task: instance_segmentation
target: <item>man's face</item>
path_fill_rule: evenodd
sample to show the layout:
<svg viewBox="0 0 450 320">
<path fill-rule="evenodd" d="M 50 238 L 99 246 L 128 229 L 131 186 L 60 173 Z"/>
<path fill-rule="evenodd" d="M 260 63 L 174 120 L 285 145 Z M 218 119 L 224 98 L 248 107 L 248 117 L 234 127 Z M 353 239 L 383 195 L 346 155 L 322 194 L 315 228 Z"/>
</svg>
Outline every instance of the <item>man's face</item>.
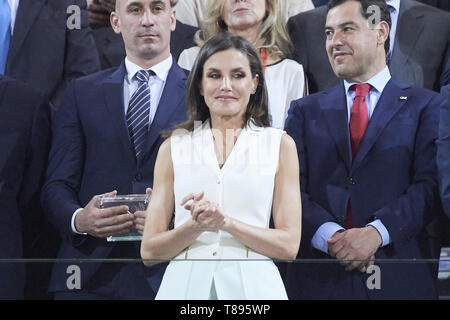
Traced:
<svg viewBox="0 0 450 320">
<path fill-rule="evenodd" d="M 361 3 L 354 1 L 349 1 L 333 8 L 328 12 L 325 26 L 326 40 L 326 50 L 333 70 L 338 77 L 350 81 L 361 82 L 365 81 L 378 72 L 380 67 L 379 62 L 386 58 L 384 56 L 384 49 L 380 50 L 379 29 L 377 25 L 373 28 L 369 27 L 368 21 L 361 15 Z"/>
<path fill-rule="evenodd" d="M 125 44 L 127 55 L 135 58 L 149 60 L 161 57 L 160 61 L 170 55 L 170 34 L 175 28 L 176 22 L 175 13 L 170 4 L 170 0 L 117 0 L 116 5 L 116 11 L 111 14 L 111 23 L 116 33 L 121 33 Z"/>
</svg>

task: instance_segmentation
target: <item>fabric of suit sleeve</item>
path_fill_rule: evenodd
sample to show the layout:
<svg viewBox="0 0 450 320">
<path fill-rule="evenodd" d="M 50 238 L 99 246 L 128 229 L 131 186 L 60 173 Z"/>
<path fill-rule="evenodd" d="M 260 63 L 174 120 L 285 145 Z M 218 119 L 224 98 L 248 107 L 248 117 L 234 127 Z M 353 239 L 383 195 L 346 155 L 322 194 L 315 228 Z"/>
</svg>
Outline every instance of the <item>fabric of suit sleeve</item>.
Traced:
<svg viewBox="0 0 450 320">
<path fill-rule="evenodd" d="M 445 212 L 450 218 L 450 84 L 442 91 L 445 99 L 441 106 L 440 113 L 439 135 L 439 139 L 437 143 L 437 163 L 439 172 L 440 192 L 442 205 Z"/>
<path fill-rule="evenodd" d="M 326 222 L 336 222 L 334 216 L 312 200 L 311 196 L 307 193 L 308 179 L 308 166 L 307 151 L 304 142 L 304 136 L 306 133 L 304 130 L 304 116 L 302 108 L 302 99 L 292 102 L 289 110 L 288 117 L 286 121 L 285 130 L 294 140 L 296 143 L 298 155 L 300 171 L 301 201 L 302 199 L 302 224 L 303 222 L 302 230 L 303 238 L 308 239 L 312 239 L 316 231 Z"/>
<path fill-rule="evenodd" d="M 67 8 L 74 5 L 80 8 L 81 18 L 81 24 L 80 29 L 72 29 L 66 28 L 65 54 L 64 65 L 64 72 L 63 79 L 52 94 L 52 101 L 57 108 L 63 99 L 65 90 L 69 82 L 73 79 L 96 72 L 100 70 L 100 62 L 94 39 L 89 28 L 89 23 L 86 0 L 66 0 Z"/>
<path fill-rule="evenodd" d="M 389 203 L 384 207 L 375 212 L 374 217 L 380 219 L 389 232 L 390 238 L 394 244 L 401 244 L 407 242 L 414 237 L 425 228 L 427 224 L 431 222 L 437 207 L 438 200 L 436 160 L 436 141 L 438 133 L 439 117 L 439 107 L 442 100 L 439 95 L 433 95 L 428 104 L 423 110 L 420 119 L 420 123 L 417 130 L 416 135 L 413 158 L 411 164 L 411 182 L 405 193 Z"/>
<path fill-rule="evenodd" d="M 442 88 L 450 84 L 450 40 L 449 38 L 449 42 L 446 55 L 446 59 L 445 60 L 446 62 L 443 68 L 443 71 L 441 76 L 440 83 L 441 88 Z"/>
<path fill-rule="evenodd" d="M 84 147 L 85 142 L 83 132 L 79 118 L 77 109 L 76 80 L 68 87 L 63 103 L 58 111 L 55 115 L 53 126 L 53 139 L 49 157 L 49 162 L 47 170 L 46 179 L 41 198 L 42 205 L 51 222 L 59 232 L 62 238 L 73 243 L 78 236 L 73 235 L 71 228 L 71 221 L 72 215 L 77 209 L 81 207 L 78 200 L 77 193 L 80 187 L 81 175 L 83 171 Z"/>
</svg>

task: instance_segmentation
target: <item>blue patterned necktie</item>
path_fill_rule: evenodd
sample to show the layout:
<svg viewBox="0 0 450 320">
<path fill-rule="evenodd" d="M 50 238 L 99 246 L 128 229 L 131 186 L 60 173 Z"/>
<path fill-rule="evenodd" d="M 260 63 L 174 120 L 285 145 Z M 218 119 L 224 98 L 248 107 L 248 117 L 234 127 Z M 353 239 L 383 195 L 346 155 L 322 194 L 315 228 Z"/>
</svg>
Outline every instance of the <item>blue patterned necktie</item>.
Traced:
<svg viewBox="0 0 450 320">
<path fill-rule="evenodd" d="M 135 152 L 136 158 L 139 159 L 141 155 L 147 136 L 149 126 L 150 104 L 150 89 L 148 83 L 150 76 L 154 75 L 153 71 L 139 70 L 135 76 L 139 84 L 137 89 L 131 97 L 126 117 L 127 125 L 129 132 L 131 142 Z"/>
<path fill-rule="evenodd" d="M 9 50 L 11 34 L 11 13 L 9 4 L 8 0 L 0 0 L 0 74 L 5 74 L 7 59 Z"/>
</svg>

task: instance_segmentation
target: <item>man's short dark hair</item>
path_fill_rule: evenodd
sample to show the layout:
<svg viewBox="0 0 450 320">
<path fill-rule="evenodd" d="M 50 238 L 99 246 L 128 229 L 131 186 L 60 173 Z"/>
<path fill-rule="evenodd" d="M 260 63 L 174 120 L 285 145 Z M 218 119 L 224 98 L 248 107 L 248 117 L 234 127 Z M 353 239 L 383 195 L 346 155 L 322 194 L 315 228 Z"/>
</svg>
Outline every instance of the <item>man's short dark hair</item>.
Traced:
<svg viewBox="0 0 450 320">
<path fill-rule="evenodd" d="M 342 4 L 346 2 L 351 1 L 359 2 L 361 5 L 361 13 L 363 17 L 367 20 L 373 15 L 373 11 L 367 9 L 372 6 L 377 6 L 380 10 L 380 21 L 385 21 L 389 26 L 389 31 L 391 27 L 391 21 L 390 12 L 385 0 L 330 0 L 328 4 L 327 13 L 333 8 Z M 386 54 L 389 52 L 390 46 L 390 37 L 389 34 L 384 46 Z"/>
</svg>

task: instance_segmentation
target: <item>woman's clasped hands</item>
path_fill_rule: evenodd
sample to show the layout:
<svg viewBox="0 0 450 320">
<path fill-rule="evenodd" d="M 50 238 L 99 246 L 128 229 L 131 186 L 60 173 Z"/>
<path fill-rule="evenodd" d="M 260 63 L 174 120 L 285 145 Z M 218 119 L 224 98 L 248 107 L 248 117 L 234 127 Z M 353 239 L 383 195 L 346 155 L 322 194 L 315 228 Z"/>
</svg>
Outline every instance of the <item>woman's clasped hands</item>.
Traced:
<svg viewBox="0 0 450 320">
<path fill-rule="evenodd" d="M 223 214 L 219 208 L 218 204 L 208 200 L 204 196 L 204 192 L 200 192 L 202 193 L 196 194 L 192 193 L 186 196 L 182 201 L 181 205 L 183 205 L 185 209 L 191 211 L 191 219 L 195 222 L 197 226 L 200 230 L 205 231 L 217 232 L 223 229 L 227 221 L 228 217 Z"/>
</svg>

